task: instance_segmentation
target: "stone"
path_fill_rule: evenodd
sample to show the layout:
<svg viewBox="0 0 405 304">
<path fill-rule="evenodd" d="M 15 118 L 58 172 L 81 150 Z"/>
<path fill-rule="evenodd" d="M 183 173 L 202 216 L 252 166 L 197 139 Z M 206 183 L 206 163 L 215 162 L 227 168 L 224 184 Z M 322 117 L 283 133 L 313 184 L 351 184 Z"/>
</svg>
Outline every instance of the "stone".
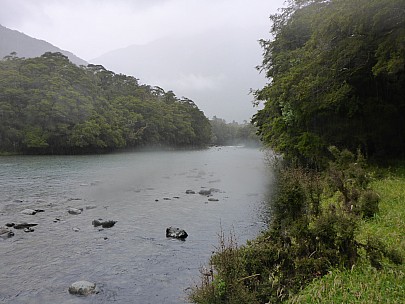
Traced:
<svg viewBox="0 0 405 304">
<path fill-rule="evenodd" d="M 201 195 L 205 195 L 206 196 L 211 195 L 211 189 L 203 189 L 199 191 L 200 196 Z"/>
<path fill-rule="evenodd" d="M 183 239 L 187 238 L 188 236 L 187 232 L 185 230 L 178 228 L 170 227 L 166 229 L 166 237 L 174 238 Z"/>
<path fill-rule="evenodd" d="M 24 222 L 22 223 L 16 224 L 13 226 L 15 230 L 16 229 L 23 229 L 33 227 L 39 225 L 35 223 L 30 223 Z"/>
<path fill-rule="evenodd" d="M 189 194 L 195 194 L 195 191 L 191 190 L 186 190 L 186 192 L 184 193 Z"/>
<path fill-rule="evenodd" d="M 14 237 L 14 233 L 8 229 L 3 227 L 0 227 L 0 238 L 4 238 L 3 239 L 12 237 L 13 235 Z"/>
<path fill-rule="evenodd" d="M 34 232 L 34 229 L 31 227 L 26 227 L 28 228 L 24 228 L 24 232 Z"/>
<path fill-rule="evenodd" d="M 80 230 L 81 229 L 77 227 L 73 227 L 72 230 L 75 232 L 79 232 Z"/>
<path fill-rule="evenodd" d="M 213 198 L 208 198 L 208 201 L 215 201 L 215 202 L 219 201 L 219 199 Z"/>
<path fill-rule="evenodd" d="M 68 213 L 73 215 L 77 215 L 82 213 L 83 209 L 73 208 L 69 208 L 68 211 Z"/>
<path fill-rule="evenodd" d="M 94 227 L 102 226 L 104 228 L 110 228 L 114 226 L 117 221 L 108 220 L 108 221 L 97 220 L 93 220 L 92 223 Z"/>
<path fill-rule="evenodd" d="M 93 294 L 98 293 L 98 289 L 95 283 L 94 283 L 87 281 L 79 281 L 72 283 L 68 290 L 70 294 L 82 296 L 87 296 Z"/>
<path fill-rule="evenodd" d="M 21 214 L 28 215 L 34 215 L 38 212 L 32 209 L 25 209 L 21 211 Z"/>
</svg>

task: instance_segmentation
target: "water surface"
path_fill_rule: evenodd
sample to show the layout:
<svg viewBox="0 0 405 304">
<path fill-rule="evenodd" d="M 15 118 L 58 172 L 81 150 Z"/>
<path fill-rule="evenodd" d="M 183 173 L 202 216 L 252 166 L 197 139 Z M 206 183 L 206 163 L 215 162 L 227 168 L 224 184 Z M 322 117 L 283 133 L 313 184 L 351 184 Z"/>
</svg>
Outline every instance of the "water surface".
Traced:
<svg viewBox="0 0 405 304">
<path fill-rule="evenodd" d="M 218 235 L 222 228 L 226 234 L 233 229 L 239 243 L 243 243 L 258 234 L 265 226 L 260 214 L 267 196 L 272 178 L 261 151 L 239 147 L 223 147 L 197 151 L 139 152 L 92 156 L 21 156 L 0 158 L 0 227 L 9 222 L 29 222 L 38 223 L 34 232 L 28 233 L 16 229 L 14 237 L 0 241 L 0 302 L 5 303 L 141 303 L 186 303 L 187 288 L 198 283 L 199 268 L 207 262 L 218 241 Z M 97 283 L 101 293 L 86 298 L 70 295 L 67 290 L 70 284 L 79 280 L 87 280 Z M 185 241 L 165 238 L 165 229 L 170 226 L 179 227 L 186 230 L 189 236 Z M 212 188 L 219 190 L 211 197 L 219 200 L 213 202 L 198 194 L 185 194 L 186 189 L 197 191 Z M 101 230 L 92 226 L 92 220 L 99 219 L 118 221 L 114 227 Z M 26 208 L 42 209 L 45 211 L 32 216 L 19 213 Z M 83 214 L 73 216 L 67 212 L 69 207 L 83 208 Z"/>
</svg>

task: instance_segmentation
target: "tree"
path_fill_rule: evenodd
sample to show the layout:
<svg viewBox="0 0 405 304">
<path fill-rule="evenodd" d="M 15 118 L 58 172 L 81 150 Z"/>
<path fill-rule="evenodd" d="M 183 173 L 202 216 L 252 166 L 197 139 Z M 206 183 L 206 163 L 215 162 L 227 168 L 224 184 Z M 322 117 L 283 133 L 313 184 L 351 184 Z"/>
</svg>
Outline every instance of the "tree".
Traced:
<svg viewBox="0 0 405 304">
<path fill-rule="evenodd" d="M 255 92 L 256 99 L 265 101 L 265 107 L 256 114 L 253 120 L 258 127 L 262 139 L 276 151 L 283 154 L 287 159 L 295 159 L 305 164 L 319 165 L 327 153 L 327 148 L 332 145 L 354 151 L 358 148 L 371 157 L 403 156 L 405 151 L 405 2 L 401 0 L 333 0 L 327 1 L 317 0 L 289 1 L 289 7 L 283 9 L 281 13 L 271 16 L 273 23 L 272 31 L 273 40 L 263 40 L 264 57 L 261 69 L 265 71 L 269 82 L 264 88 Z"/>
</svg>

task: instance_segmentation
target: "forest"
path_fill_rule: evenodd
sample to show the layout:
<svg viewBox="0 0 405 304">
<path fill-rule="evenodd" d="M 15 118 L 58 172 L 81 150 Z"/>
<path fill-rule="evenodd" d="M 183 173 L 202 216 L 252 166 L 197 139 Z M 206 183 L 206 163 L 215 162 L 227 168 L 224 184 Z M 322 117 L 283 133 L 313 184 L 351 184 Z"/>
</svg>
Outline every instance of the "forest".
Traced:
<svg viewBox="0 0 405 304">
<path fill-rule="evenodd" d="M 254 146 L 261 146 L 260 140 L 257 134 L 257 128 L 252 124 L 246 121 L 240 123 L 233 121 L 229 123 L 225 120 L 214 116 L 210 121 L 211 126 L 213 135 L 212 138 L 212 144 L 225 146 L 226 145 L 241 145 L 253 147 Z"/>
<path fill-rule="evenodd" d="M 5 153 L 44 154 L 67 154 L 96 153 L 147 146 L 197 147 L 209 144 L 212 136 L 210 122 L 192 100 L 184 97 L 179 99 L 172 91 L 165 91 L 161 88 L 140 84 L 136 78 L 112 72 L 100 65 L 76 66 L 64 54 L 48 52 L 37 58 L 19 58 L 14 52 L 0 61 L 0 152 Z"/>
</svg>

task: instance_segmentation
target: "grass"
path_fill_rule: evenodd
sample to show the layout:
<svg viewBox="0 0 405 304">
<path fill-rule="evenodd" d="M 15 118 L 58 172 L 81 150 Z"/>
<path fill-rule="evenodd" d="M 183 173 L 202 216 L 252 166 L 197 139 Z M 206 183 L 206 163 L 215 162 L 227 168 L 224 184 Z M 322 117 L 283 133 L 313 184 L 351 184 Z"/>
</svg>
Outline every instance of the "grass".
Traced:
<svg viewBox="0 0 405 304">
<path fill-rule="evenodd" d="M 405 264 L 399 265 L 394 265 L 384 261 L 382 270 L 377 270 L 370 266 L 362 252 L 363 256 L 358 264 L 351 269 L 343 271 L 337 270 L 330 271 L 327 275 L 320 279 L 315 280 L 298 294 L 289 299 L 286 303 L 405 303 Z M 380 211 L 373 219 L 361 222 L 357 241 L 364 243 L 369 237 L 377 237 L 382 240 L 388 249 L 396 249 L 405 258 L 405 163 L 400 166 L 384 173 L 385 177 L 372 183 L 371 187 L 380 194 L 381 199 L 379 207 Z"/>
</svg>

